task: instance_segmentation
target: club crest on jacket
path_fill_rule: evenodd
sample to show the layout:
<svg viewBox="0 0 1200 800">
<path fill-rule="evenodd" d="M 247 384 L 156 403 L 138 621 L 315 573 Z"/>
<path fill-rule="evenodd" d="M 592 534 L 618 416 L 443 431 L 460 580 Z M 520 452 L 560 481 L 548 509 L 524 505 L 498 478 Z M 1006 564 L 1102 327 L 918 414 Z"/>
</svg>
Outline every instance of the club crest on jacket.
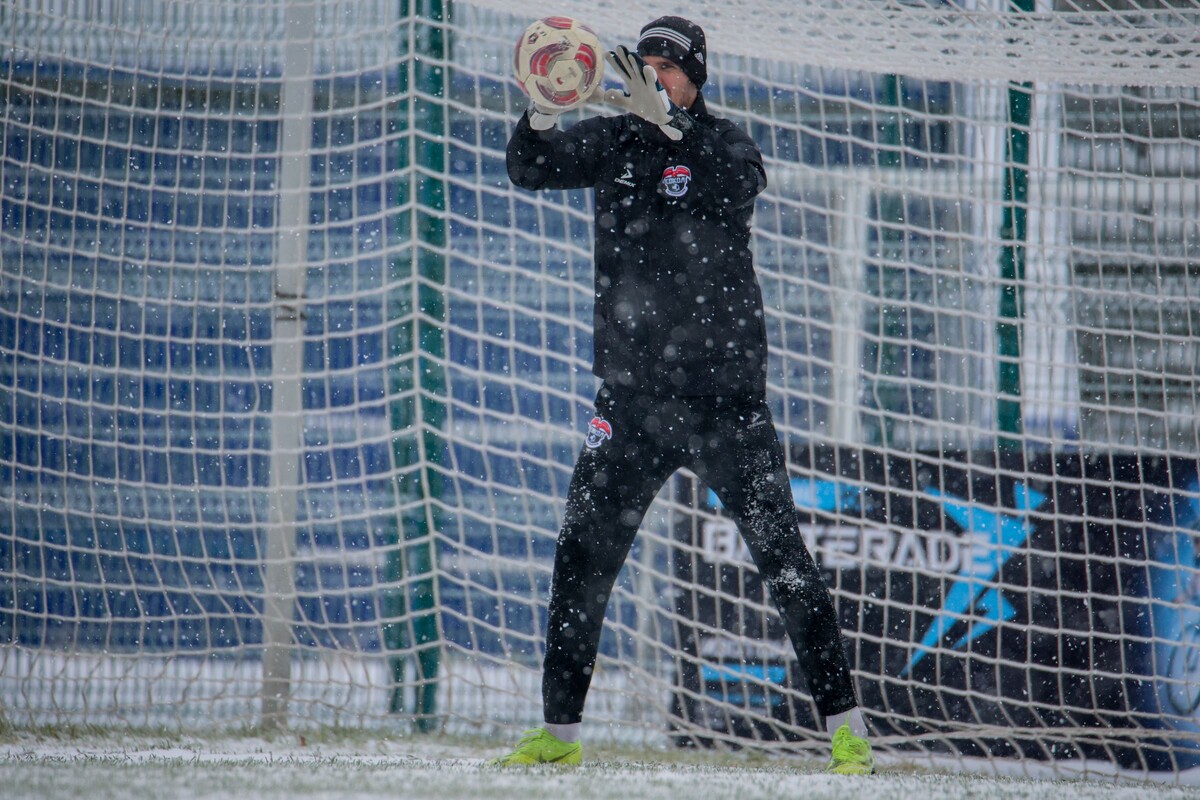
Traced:
<svg viewBox="0 0 1200 800">
<path fill-rule="evenodd" d="M 687 192 L 691 176 L 690 168 L 683 165 L 669 166 L 664 170 L 661 181 L 665 194 L 671 197 L 681 197 Z"/>
<path fill-rule="evenodd" d="M 595 415 L 590 422 L 585 443 L 589 449 L 594 449 L 599 447 L 607 440 L 612 439 L 612 427 L 610 423 L 601 417 Z"/>
</svg>

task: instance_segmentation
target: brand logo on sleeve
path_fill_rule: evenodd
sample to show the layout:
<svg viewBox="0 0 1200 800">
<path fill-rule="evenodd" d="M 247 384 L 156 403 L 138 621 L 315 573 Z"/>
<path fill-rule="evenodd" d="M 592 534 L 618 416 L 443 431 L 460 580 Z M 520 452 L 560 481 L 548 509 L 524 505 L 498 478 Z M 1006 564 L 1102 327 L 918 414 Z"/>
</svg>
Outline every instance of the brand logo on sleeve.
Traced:
<svg viewBox="0 0 1200 800">
<path fill-rule="evenodd" d="M 633 181 L 633 174 L 630 166 L 626 166 L 622 175 L 614 179 L 615 182 L 629 187 L 634 187 L 635 185 Z"/>
<path fill-rule="evenodd" d="M 692 174 L 689 167 L 682 165 L 668 167 L 664 170 L 661 181 L 665 194 L 671 197 L 681 197 L 686 194 Z"/>
<path fill-rule="evenodd" d="M 601 417 L 597 416 L 590 421 L 585 444 L 590 449 L 595 449 L 599 447 L 607 440 L 611 439 L 613 431 L 610 423 Z"/>
</svg>

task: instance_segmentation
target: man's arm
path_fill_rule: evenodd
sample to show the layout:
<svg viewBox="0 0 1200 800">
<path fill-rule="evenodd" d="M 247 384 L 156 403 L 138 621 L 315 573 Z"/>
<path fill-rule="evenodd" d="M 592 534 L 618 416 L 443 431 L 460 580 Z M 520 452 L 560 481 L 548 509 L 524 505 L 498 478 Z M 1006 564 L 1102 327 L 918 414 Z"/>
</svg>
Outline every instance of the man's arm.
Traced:
<svg viewBox="0 0 1200 800">
<path fill-rule="evenodd" d="M 554 128 L 539 130 L 531 128 L 528 112 L 521 116 L 508 142 L 506 156 L 506 164 L 509 177 L 514 185 L 531 190 L 549 189 L 555 190 L 584 188 L 594 186 L 601 158 L 610 138 L 607 121 L 600 117 L 588 118 L 565 130 Z"/>
</svg>

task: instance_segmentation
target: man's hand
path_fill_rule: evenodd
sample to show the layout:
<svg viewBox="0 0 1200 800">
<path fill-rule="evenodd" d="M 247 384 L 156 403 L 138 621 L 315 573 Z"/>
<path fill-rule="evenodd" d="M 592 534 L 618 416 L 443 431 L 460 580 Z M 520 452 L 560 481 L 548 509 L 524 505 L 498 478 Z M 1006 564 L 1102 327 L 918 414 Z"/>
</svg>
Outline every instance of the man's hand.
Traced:
<svg viewBox="0 0 1200 800">
<path fill-rule="evenodd" d="M 540 104 L 535 100 L 531 100 L 528 110 L 530 127 L 539 131 L 548 130 L 554 127 L 557 123 L 559 116 L 566 111 L 579 109 L 603 100 L 598 85 L 590 92 L 588 96 L 576 105 L 566 109 L 556 108 Z"/>
<path fill-rule="evenodd" d="M 616 49 L 606 54 L 606 61 L 623 80 L 627 87 L 626 91 L 611 89 L 604 92 L 604 101 L 657 125 L 664 134 L 673 141 L 680 141 L 684 135 L 681 130 L 671 124 L 679 110 L 672 103 L 666 91 L 658 81 L 656 71 L 636 53 L 619 44 Z"/>
</svg>

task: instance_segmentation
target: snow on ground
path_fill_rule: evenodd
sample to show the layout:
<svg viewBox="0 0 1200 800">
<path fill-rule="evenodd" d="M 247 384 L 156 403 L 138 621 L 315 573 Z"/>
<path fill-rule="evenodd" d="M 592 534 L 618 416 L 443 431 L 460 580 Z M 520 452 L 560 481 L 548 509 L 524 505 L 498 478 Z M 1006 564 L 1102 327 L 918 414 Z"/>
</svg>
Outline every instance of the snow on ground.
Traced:
<svg viewBox="0 0 1200 800">
<path fill-rule="evenodd" d="M 849 797 L 888 800 L 981 798 L 1007 800 L 1081 800 L 1088 797 L 1109 800 L 1200 798 L 1200 788 L 1129 782 L 1041 780 L 1027 777 L 980 776 L 887 763 L 876 776 L 861 778 L 825 775 L 820 764 L 738 754 L 606 748 L 584 752 L 587 763 L 579 768 L 546 767 L 499 770 L 485 763 L 507 743 L 439 737 L 375 737 L 361 733 L 316 741 L 294 734 L 271 738 L 230 736 L 217 738 L 82 733 L 70 736 L 9 734 L 0 739 L 0 796 L 10 800 L 103 800 L 107 798 L 211 798 L 285 800 L 402 798 L 406 800 L 507 800 L 609 800 L 808 799 Z"/>
</svg>

